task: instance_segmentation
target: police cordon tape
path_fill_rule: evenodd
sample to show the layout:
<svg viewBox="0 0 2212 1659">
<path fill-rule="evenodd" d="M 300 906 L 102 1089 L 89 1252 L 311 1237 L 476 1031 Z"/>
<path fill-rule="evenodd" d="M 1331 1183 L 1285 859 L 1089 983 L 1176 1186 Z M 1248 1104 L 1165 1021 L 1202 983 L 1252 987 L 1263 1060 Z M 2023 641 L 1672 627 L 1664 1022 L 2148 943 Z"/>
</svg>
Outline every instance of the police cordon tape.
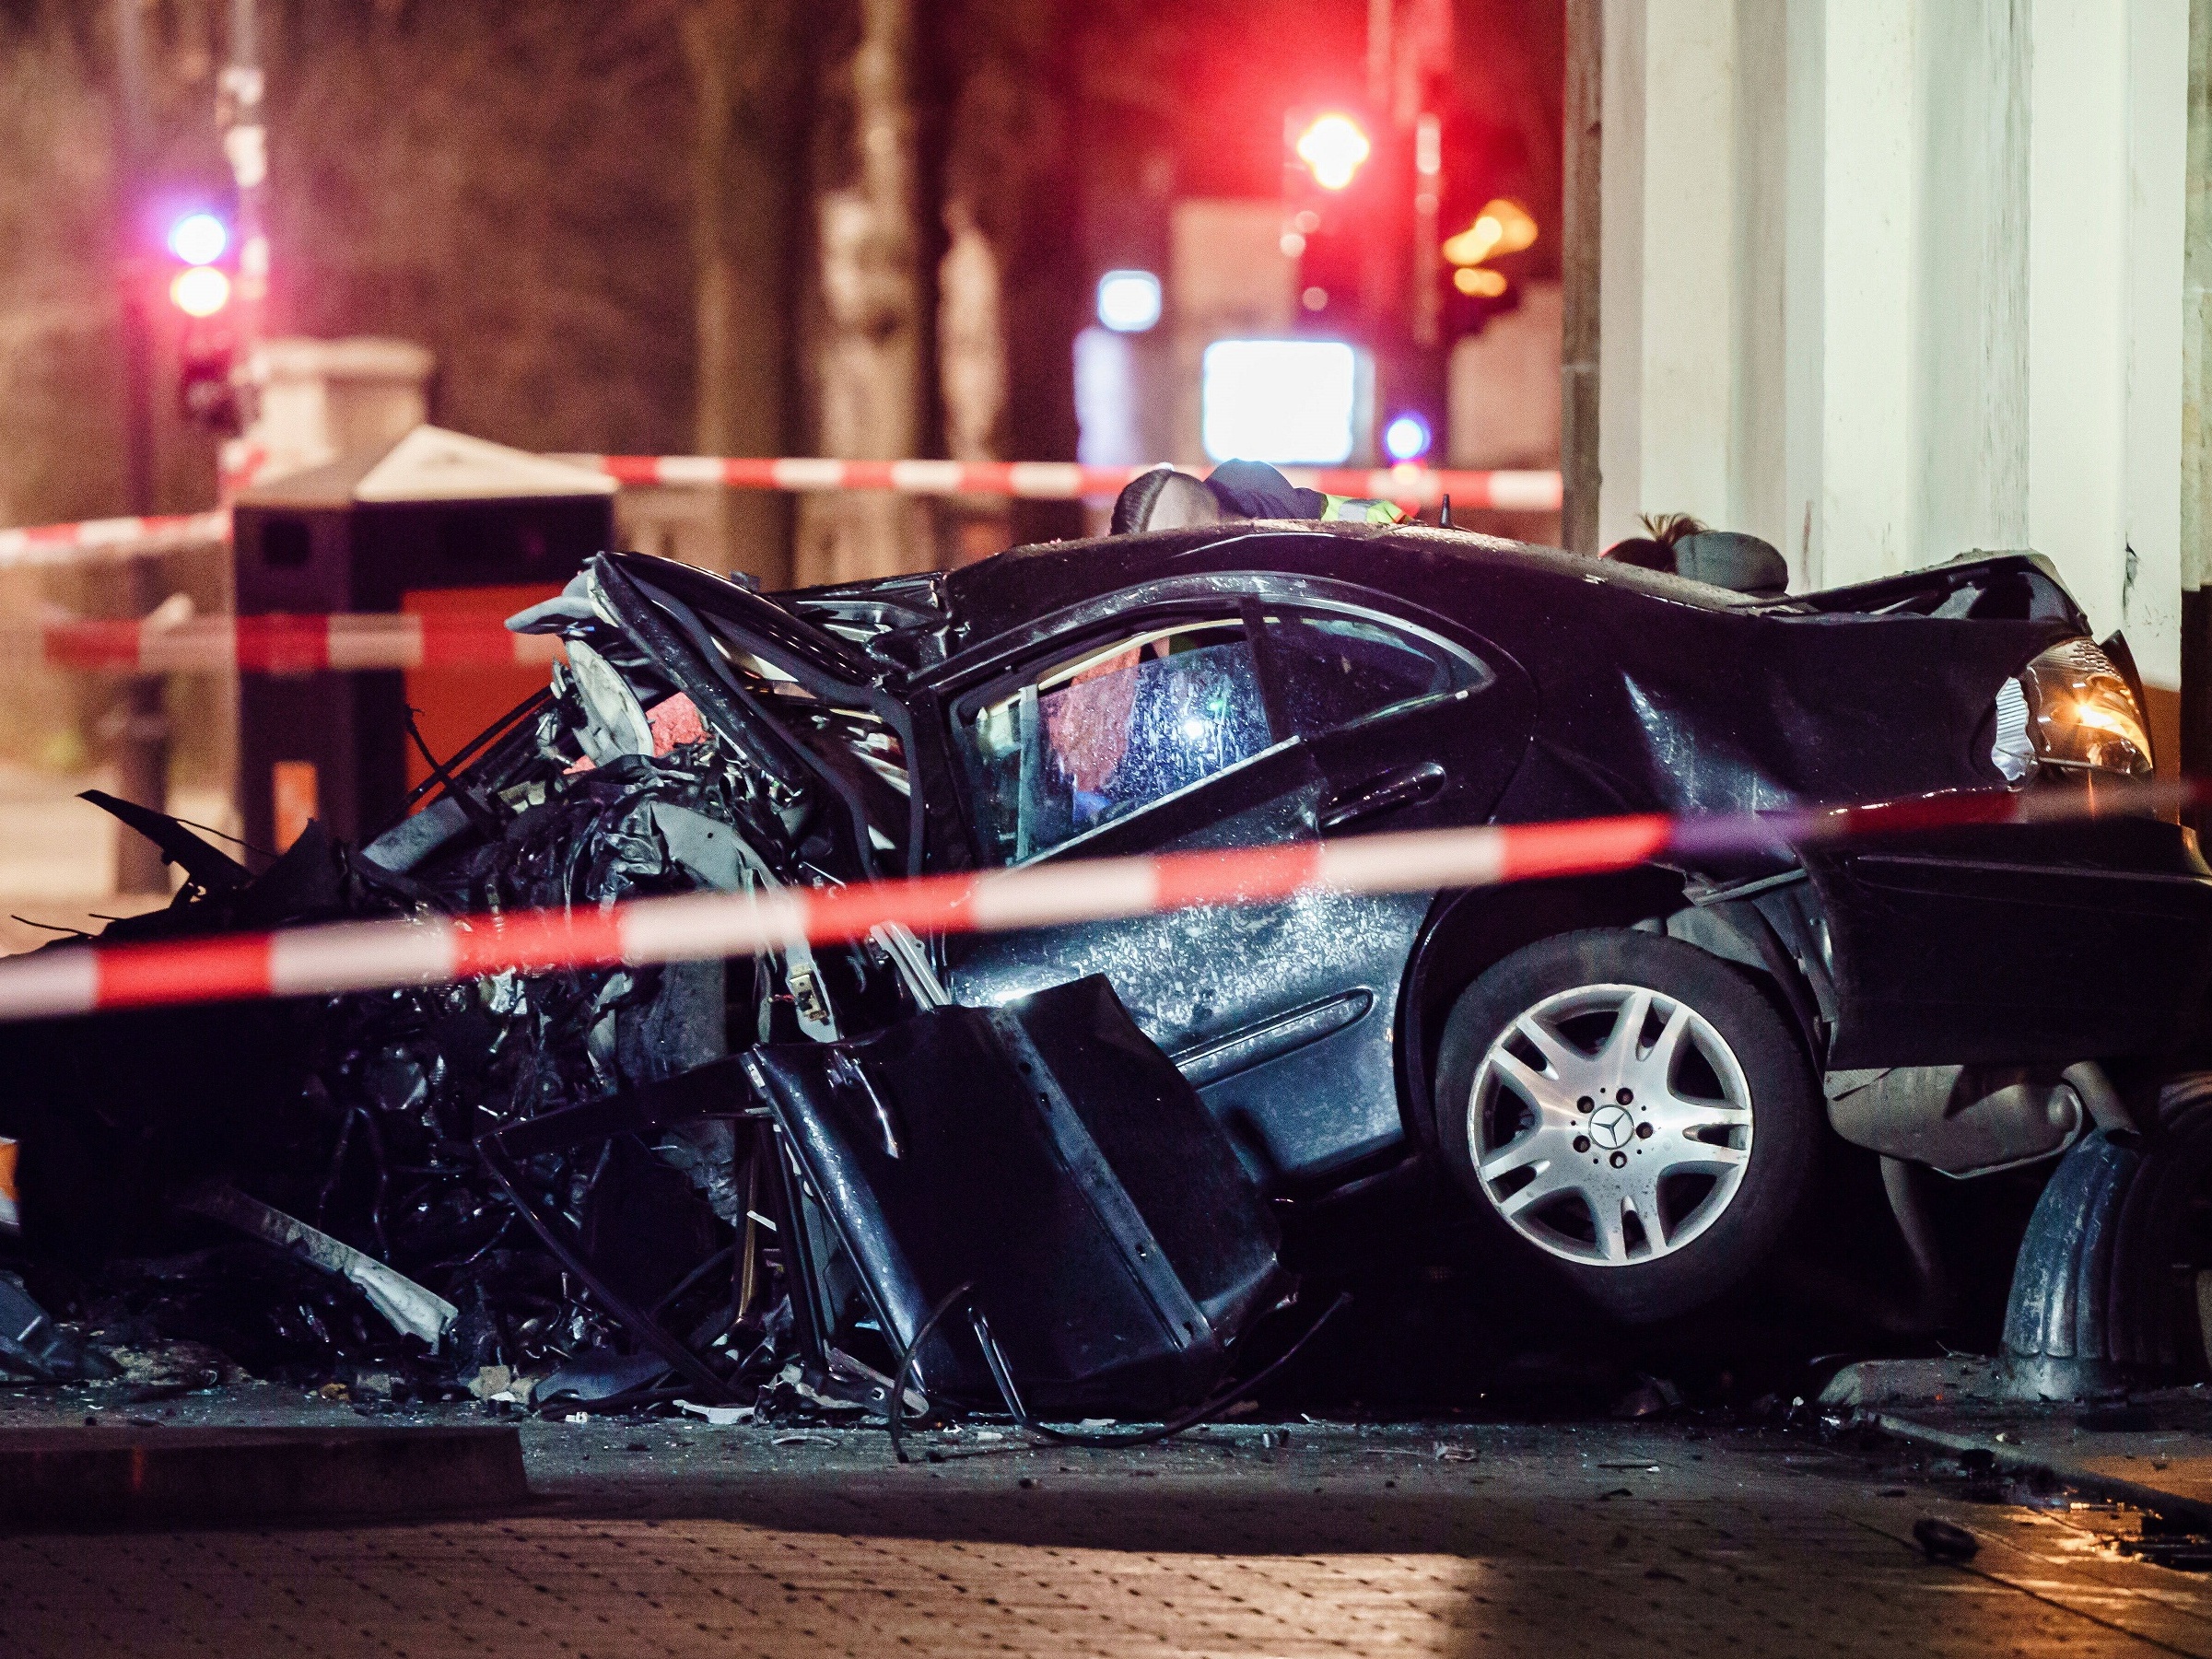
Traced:
<svg viewBox="0 0 2212 1659">
<path fill-rule="evenodd" d="M 0 568 L 82 564 L 107 558 L 121 559 L 217 544 L 229 539 L 231 517 L 226 508 L 205 512 L 155 517 L 126 517 L 15 529 L 0 529 Z"/>
<path fill-rule="evenodd" d="M 550 457 L 603 473 L 624 485 L 761 488 L 802 492 L 850 490 L 1038 499 L 1110 499 L 1150 468 L 1090 466 L 1058 462 L 963 462 L 948 461 L 856 461 L 824 458 L 751 459 L 579 454 Z M 1291 483 L 1329 494 L 1437 507 L 1449 495 L 1455 508 L 1549 512 L 1562 508 L 1562 478 L 1557 471 L 1460 470 L 1404 466 L 1387 469 L 1283 467 Z"/>
<path fill-rule="evenodd" d="M 563 642 L 554 635 L 518 635 L 505 629 L 502 615 L 380 613 L 284 613 L 243 616 L 50 621 L 39 625 L 41 649 L 50 667 L 140 672 L 239 672 L 287 675 L 315 672 L 504 667 L 547 664 L 566 659 Z M 0 643 L 14 632 L 0 626 Z"/>
<path fill-rule="evenodd" d="M 1644 815 L 1381 835 L 1282 846 L 1118 859 L 755 894 L 694 894 L 645 898 L 592 908 L 364 920 L 163 942 L 61 944 L 0 961 L 0 1022 L 116 1010 L 428 987 L 498 974 L 636 966 L 779 952 L 801 939 L 815 945 L 852 943 L 893 924 L 920 934 L 1008 931 L 1205 906 L 1258 904 L 1309 896 L 1477 888 L 1534 879 L 1607 873 L 1669 859 L 1681 862 L 1900 832 L 2157 812 L 2212 801 L 2212 787 L 2188 779 L 2020 792 L 1974 791 L 1874 805 L 1698 818 Z"/>
<path fill-rule="evenodd" d="M 550 457 L 603 473 L 630 486 L 762 488 L 802 492 L 851 490 L 1035 499 L 1108 499 L 1149 468 L 1089 466 L 1054 462 L 869 461 L 815 458 L 766 459 L 578 454 Z M 1293 484 L 1335 495 L 1381 499 L 1434 508 L 1448 496 L 1456 508 L 1548 512 L 1562 508 L 1562 481 L 1558 472 L 1457 470 L 1400 467 L 1390 469 L 1283 469 Z M 119 518 L 0 530 L 0 569 L 128 558 L 222 543 L 230 536 L 229 513 L 220 508 L 200 513 L 146 518 Z"/>
</svg>

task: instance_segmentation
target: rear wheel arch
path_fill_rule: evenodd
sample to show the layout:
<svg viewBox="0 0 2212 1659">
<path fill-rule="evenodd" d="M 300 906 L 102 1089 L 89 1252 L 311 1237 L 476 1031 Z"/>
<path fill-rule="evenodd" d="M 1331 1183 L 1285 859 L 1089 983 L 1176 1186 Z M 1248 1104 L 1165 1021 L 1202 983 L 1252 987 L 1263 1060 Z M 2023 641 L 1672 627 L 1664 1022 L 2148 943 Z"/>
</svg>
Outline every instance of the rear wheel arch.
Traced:
<svg viewBox="0 0 2212 1659">
<path fill-rule="evenodd" d="M 1680 875 L 1650 866 L 1613 875 L 1536 881 L 1491 889 L 1460 890 L 1437 896 L 1408 962 L 1401 995 L 1397 1046 L 1401 1115 L 1409 1141 L 1426 1156 L 1438 1153 L 1433 1095 L 1434 1066 L 1444 1022 L 1461 992 L 1487 968 L 1520 948 L 1551 935 L 1592 928 L 1626 927 L 1664 917 L 1682 905 Z"/>
<path fill-rule="evenodd" d="M 1410 1144 L 1431 1159 L 1441 1151 L 1435 1130 L 1434 1083 L 1444 1023 L 1459 995 L 1488 968 L 1525 946 L 1553 935 L 1592 929 L 1649 927 L 1689 910 L 1679 872 L 1646 866 L 1612 875 L 1538 881 L 1489 889 L 1462 890 L 1438 895 L 1410 954 L 1399 1001 L 1397 1049 L 1401 1116 Z M 1742 938 L 1742 950 L 1716 951 L 1692 931 L 1676 936 L 1743 969 L 1798 1032 L 1814 1073 L 1821 1069 L 1813 1034 L 1804 1026 L 1803 1011 L 1809 1006 L 1809 987 L 1783 985 L 1749 935 Z M 1744 929 L 1725 922 L 1738 936 Z"/>
</svg>

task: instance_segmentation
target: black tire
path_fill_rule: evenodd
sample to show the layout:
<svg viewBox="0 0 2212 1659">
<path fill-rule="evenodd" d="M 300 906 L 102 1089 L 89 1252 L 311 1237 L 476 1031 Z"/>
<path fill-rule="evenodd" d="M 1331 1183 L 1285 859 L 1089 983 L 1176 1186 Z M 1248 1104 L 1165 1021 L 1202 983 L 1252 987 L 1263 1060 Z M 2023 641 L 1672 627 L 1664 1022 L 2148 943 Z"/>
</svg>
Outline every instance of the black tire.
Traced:
<svg viewBox="0 0 2212 1659">
<path fill-rule="evenodd" d="M 1691 945 L 1654 933 L 1595 929 L 1539 940 L 1495 964 L 1460 994 L 1445 1025 L 1434 1077 L 1438 1142 L 1496 1256 L 1523 1268 L 1551 1274 L 1603 1313 L 1625 1324 L 1655 1323 L 1715 1302 L 1780 1244 L 1799 1206 L 1820 1137 L 1821 1118 L 1809 1064 L 1792 1027 L 1744 971 Z M 1633 1211 L 1618 1212 L 1611 1224 L 1627 1242 L 1623 1257 L 1605 1261 L 1567 1258 L 1564 1250 L 1606 1251 L 1595 1203 L 1571 1190 L 1530 1206 L 1526 1220 L 1509 1221 L 1492 1195 L 1519 1171 L 1487 1183 L 1477 1174 L 1471 1108 L 1479 1072 L 1496 1044 L 1528 1011 L 1561 998 L 1570 1024 L 1576 1017 L 1571 994 L 1586 987 L 1598 1005 L 1614 993 L 1598 987 L 1643 988 L 1656 994 L 1652 1018 L 1663 1020 L 1686 1006 L 1691 1044 L 1705 1046 L 1687 1063 L 1730 1100 L 1745 1095 L 1731 1120 L 1750 1127 L 1701 1128 L 1670 1140 L 1655 1124 L 1630 1120 L 1632 1138 L 1607 1153 L 1587 1136 L 1552 1144 L 1574 1167 L 1551 1178 L 1548 1161 L 1537 1174 L 1555 1181 L 1569 1173 L 1597 1183 L 1609 1178 L 1593 1156 L 1594 1175 L 1579 1168 L 1595 1151 L 1616 1168 L 1629 1156 L 1709 1136 L 1706 1145 L 1731 1146 L 1749 1141 L 1736 1174 L 1668 1174 L 1669 1162 L 1631 1167 L 1618 1178 L 1629 1182 L 1641 1168 L 1661 1194 L 1656 1245 Z M 1503 1078 L 1486 1078 L 1484 1110 L 1488 1115 L 1520 1111 L 1521 1133 L 1544 1120 Z M 1566 1122 L 1565 1130 L 1597 1128 L 1608 1101 Z M 1494 1150 L 1507 1140 L 1502 1116 L 1485 1116 L 1481 1126 Z M 1586 1246 L 1572 1237 L 1578 1204 L 1592 1235 Z M 1511 1039 L 1508 1058 L 1537 1052 L 1524 1035 Z M 1621 1111 L 1605 1114 L 1608 1136 L 1625 1121 Z M 1709 1059 L 1707 1050 L 1716 1034 L 1726 1056 Z M 1739 1077 L 1720 1081 L 1731 1057 Z"/>
</svg>

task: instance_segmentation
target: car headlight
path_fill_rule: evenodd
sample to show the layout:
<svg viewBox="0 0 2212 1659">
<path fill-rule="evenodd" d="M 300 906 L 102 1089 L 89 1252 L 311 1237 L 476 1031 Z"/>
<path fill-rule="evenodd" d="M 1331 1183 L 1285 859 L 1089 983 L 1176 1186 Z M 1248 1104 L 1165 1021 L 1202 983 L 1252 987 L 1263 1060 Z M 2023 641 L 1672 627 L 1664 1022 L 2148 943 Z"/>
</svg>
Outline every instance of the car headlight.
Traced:
<svg viewBox="0 0 2212 1659">
<path fill-rule="evenodd" d="M 2147 775 L 2153 770 L 2153 755 L 2144 715 L 2128 683 L 2106 653 L 2087 638 L 2075 638 L 2048 648 L 1998 690 L 1992 761 L 2009 782 L 2020 783 L 2039 765 L 2128 777 Z"/>
</svg>

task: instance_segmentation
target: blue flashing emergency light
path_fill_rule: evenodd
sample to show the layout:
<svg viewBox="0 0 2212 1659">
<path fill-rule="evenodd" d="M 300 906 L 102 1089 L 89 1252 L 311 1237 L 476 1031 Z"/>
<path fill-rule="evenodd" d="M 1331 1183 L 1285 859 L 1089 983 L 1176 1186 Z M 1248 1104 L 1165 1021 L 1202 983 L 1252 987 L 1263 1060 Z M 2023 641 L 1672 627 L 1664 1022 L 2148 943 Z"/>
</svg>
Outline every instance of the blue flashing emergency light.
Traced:
<svg viewBox="0 0 2212 1659">
<path fill-rule="evenodd" d="M 1426 420 L 1417 413 L 1409 412 L 1399 415 L 1388 424 L 1384 434 L 1384 448 L 1394 461 L 1403 463 L 1416 461 L 1427 454 L 1433 440 L 1432 431 Z"/>
<path fill-rule="evenodd" d="M 221 257 L 228 243 L 229 230 L 220 218 L 209 212 L 196 211 L 181 217 L 171 228 L 168 239 L 169 249 L 178 260 L 190 266 L 211 265 Z"/>
</svg>

